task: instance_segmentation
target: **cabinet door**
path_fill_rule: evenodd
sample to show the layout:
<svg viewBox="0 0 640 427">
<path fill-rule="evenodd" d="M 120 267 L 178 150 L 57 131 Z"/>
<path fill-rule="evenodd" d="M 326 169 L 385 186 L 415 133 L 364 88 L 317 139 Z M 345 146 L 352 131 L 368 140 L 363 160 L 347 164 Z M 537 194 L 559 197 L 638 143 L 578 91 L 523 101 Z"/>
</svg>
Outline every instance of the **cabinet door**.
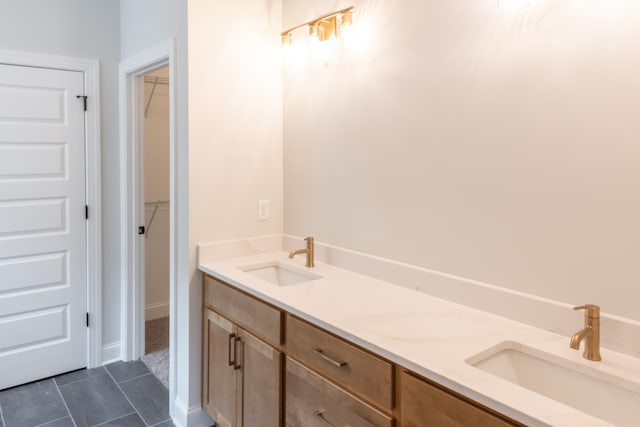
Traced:
<svg viewBox="0 0 640 427">
<path fill-rule="evenodd" d="M 242 338 L 240 352 L 241 367 L 240 371 L 241 403 L 242 407 L 239 416 L 242 421 L 238 424 L 244 427 L 277 427 L 281 425 L 281 384 L 282 358 L 281 353 L 246 331 L 238 328 L 238 335 Z"/>
<path fill-rule="evenodd" d="M 520 426 L 517 422 L 512 423 L 477 406 L 453 395 L 427 382 L 404 371 L 401 375 L 401 395 L 400 400 L 402 423 L 402 427 L 497 427 Z"/>
<path fill-rule="evenodd" d="M 236 403 L 238 390 L 237 385 L 237 370 L 234 370 L 233 364 L 236 348 L 240 347 L 234 325 L 229 321 L 209 310 L 205 310 L 203 350 L 203 403 L 208 414 L 215 420 L 218 427 L 235 427 L 237 408 Z"/>
</svg>

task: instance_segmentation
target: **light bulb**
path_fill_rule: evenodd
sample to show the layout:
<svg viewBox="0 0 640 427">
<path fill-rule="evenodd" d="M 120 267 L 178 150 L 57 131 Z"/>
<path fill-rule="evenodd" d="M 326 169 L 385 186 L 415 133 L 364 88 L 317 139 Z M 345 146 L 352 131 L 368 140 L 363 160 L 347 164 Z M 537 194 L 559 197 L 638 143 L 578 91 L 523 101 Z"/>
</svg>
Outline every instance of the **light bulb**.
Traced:
<svg viewBox="0 0 640 427">
<path fill-rule="evenodd" d="M 340 20 L 341 29 L 345 29 L 353 24 L 353 15 L 351 10 L 350 10 L 343 13 Z"/>
<path fill-rule="evenodd" d="M 283 46 L 290 46 L 292 43 L 292 37 L 291 33 L 285 33 L 281 35 L 281 39 Z"/>
<path fill-rule="evenodd" d="M 318 23 L 314 23 L 309 25 L 309 36 L 312 41 L 316 41 L 319 40 L 319 35 L 318 33 L 319 27 Z"/>
</svg>

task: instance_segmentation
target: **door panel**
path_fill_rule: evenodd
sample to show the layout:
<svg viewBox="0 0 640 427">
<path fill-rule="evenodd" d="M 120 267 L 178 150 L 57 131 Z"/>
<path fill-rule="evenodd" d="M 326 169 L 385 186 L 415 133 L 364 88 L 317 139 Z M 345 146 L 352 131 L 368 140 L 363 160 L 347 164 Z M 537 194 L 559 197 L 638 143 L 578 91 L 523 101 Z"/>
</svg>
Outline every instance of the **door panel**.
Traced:
<svg viewBox="0 0 640 427">
<path fill-rule="evenodd" d="M 234 361 L 235 348 L 239 347 L 235 341 L 235 326 L 228 320 L 209 310 L 206 310 L 205 334 L 204 375 L 205 380 L 203 402 L 206 410 L 214 419 L 218 427 L 236 427 L 236 397 L 237 393 L 236 378 L 236 371 L 229 364 Z"/>
<path fill-rule="evenodd" d="M 84 217 L 85 193 L 85 153 L 83 101 L 75 96 L 84 94 L 83 73 L 77 72 L 5 65 L 0 65 L 0 389 L 84 367 L 87 353 L 85 316 L 87 292 L 86 273 L 86 222 Z"/>
<path fill-rule="evenodd" d="M 40 345 L 44 343 L 68 339 L 68 331 L 67 327 L 68 321 L 68 311 L 66 305 L 44 309 L 38 309 L 28 312 L 10 316 L 5 316 L 2 323 L 0 323 L 0 335 L 4 338 L 2 346 L 4 352 L 11 352 L 15 349 L 19 352 L 24 349 L 35 345 Z M 32 332 L 27 335 L 20 333 L 21 330 L 27 328 Z"/>
<path fill-rule="evenodd" d="M 241 379 L 242 389 L 239 399 L 242 403 L 241 418 L 239 425 L 243 427 L 254 427 L 271 426 L 275 427 L 280 425 L 281 367 L 281 352 L 273 348 L 246 331 L 238 328 L 238 333 L 242 340 L 242 360 Z"/>
<path fill-rule="evenodd" d="M 0 80 L 0 98 L 6 101 L 0 103 L 0 122 L 25 122 L 30 124 L 37 123 L 54 123 L 63 124 L 65 120 L 65 115 L 68 105 L 68 94 L 65 93 L 67 87 L 47 87 L 48 80 L 36 80 L 22 79 L 18 80 Z M 41 70 L 27 67 L 3 66 L 14 68 L 7 71 L 8 73 L 13 72 L 17 69 L 25 70 L 33 75 L 43 74 Z M 46 70 L 45 73 L 49 71 L 61 72 L 57 70 Z M 31 70 L 38 70 L 32 74 Z M 82 91 L 75 94 L 82 94 Z"/>
<path fill-rule="evenodd" d="M 0 178 L 20 178 L 24 179 L 33 178 L 60 178 L 64 176 L 65 166 L 66 148 L 64 144 L 33 144 L 25 143 L 15 144 L 5 143 L 0 148 Z"/>
<path fill-rule="evenodd" d="M 0 297 L 5 296 L 10 293 L 30 291 L 42 287 L 68 286 L 68 265 L 66 252 L 24 257 L 16 257 L 9 261 L 0 262 Z"/>
<path fill-rule="evenodd" d="M 39 233 L 66 231 L 66 221 L 67 199 L 43 199 L 41 200 L 22 200 L 16 201 L 0 202 L 0 236 L 10 234 L 12 238 L 19 234 L 26 233 L 41 232 Z"/>
</svg>

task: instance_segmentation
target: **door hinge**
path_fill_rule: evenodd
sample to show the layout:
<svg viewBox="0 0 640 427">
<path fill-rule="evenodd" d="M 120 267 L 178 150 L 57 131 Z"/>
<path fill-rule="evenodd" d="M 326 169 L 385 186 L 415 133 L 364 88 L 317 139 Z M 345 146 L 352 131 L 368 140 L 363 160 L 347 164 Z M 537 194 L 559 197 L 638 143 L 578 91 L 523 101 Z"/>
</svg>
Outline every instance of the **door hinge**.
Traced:
<svg viewBox="0 0 640 427">
<path fill-rule="evenodd" d="M 85 219 L 88 219 L 89 217 L 89 212 L 88 205 L 85 205 Z"/>
<path fill-rule="evenodd" d="M 138 234 L 140 235 L 144 235 L 145 233 L 145 227 L 143 226 L 139 226 L 138 229 Z"/>
<path fill-rule="evenodd" d="M 89 321 L 89 314 L 87 311 L 86 316 L 86 327 L 88 328 L 90 324 Z"/>
<path fill-rule="evenodd" d="M 84 111 L 87 111 L 87 102 L 88 96 L 82 95 L 77 95 L 78 100 L 80 98 L 84 99 L 83 100 L 84 106 Z"/>
</svg>

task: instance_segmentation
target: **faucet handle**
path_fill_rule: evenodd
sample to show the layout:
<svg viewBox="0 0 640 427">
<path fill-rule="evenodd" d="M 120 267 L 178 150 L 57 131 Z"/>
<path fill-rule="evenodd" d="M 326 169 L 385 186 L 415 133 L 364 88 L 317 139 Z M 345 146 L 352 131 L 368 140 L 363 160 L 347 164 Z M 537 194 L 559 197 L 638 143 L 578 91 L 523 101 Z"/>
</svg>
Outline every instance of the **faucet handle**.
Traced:
<svg viewBox="0 0 640 427">
<path fill-rule="evenodd" d="M 599 318 L 600 316 L 600 307 L 596 305 L 592 304 L 585 304 L 587 305 L 573 307 L 573 310 L 585 310 L 585 316 L 588 317 L 595 318 Z"/>
</svg>

